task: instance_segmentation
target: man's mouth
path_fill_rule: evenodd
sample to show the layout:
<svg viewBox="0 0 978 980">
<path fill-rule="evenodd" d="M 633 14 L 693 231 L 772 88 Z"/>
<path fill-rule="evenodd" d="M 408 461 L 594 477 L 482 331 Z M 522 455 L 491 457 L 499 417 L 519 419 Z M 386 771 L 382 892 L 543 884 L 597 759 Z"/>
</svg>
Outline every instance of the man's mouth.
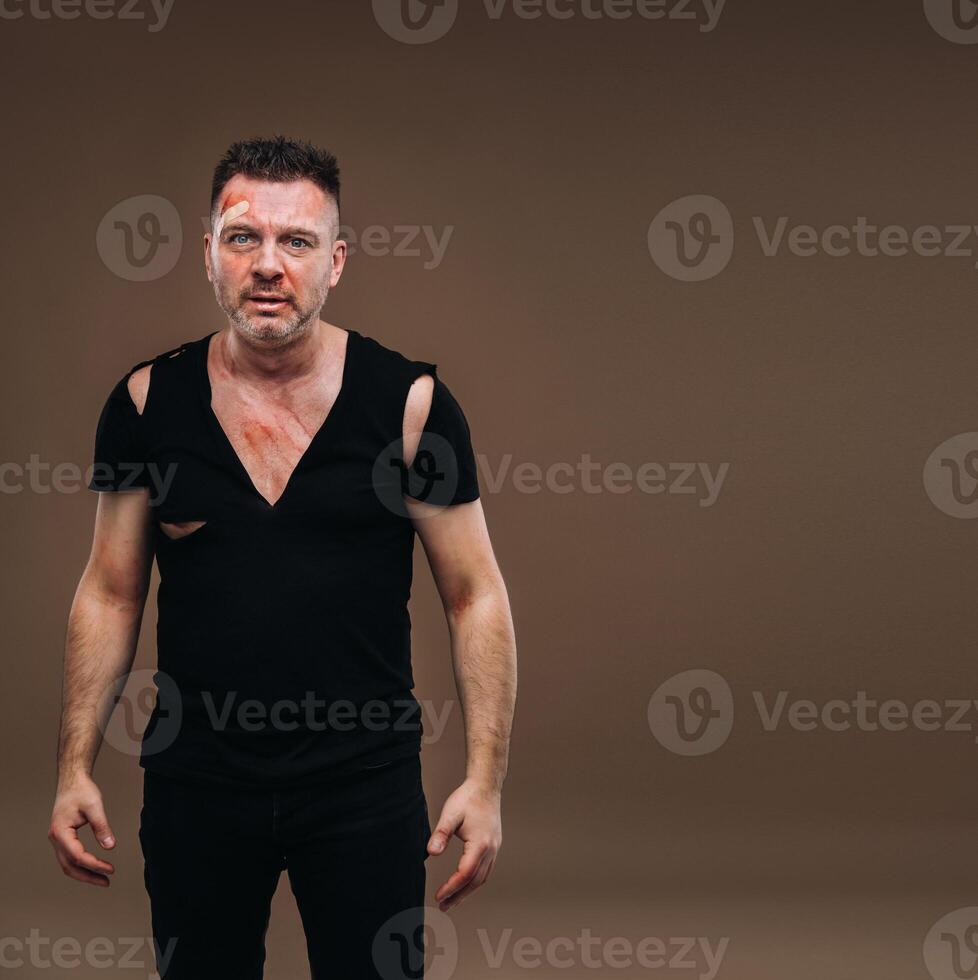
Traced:
<svg viewBox="0 0 978 980">
<path fill-rule="evenodd" d="M 248 300 L 262 308 L 276 308 L 287 303 L 286 297 L 267 295 L 269 294 L 252 294 L 247 297 Z"/>
</svg>

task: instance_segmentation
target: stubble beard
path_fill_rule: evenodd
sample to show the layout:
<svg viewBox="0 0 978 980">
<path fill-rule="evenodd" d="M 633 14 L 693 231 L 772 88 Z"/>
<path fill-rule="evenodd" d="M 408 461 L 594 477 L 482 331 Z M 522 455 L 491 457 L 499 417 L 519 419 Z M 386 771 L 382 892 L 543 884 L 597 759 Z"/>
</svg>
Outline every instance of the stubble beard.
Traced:
<svg viewBox="0 0 978 980">
<path fill-rule="evenodd" d="M 217 302 L 228 318 L 233 328 L 241 337 L 263 347 L 286 346 L 296 338 L 308 332 L 318 321 L 320 312 L 326 300 L 329 290 L 328 278 L 324 278 L 307 305 L 301 307 L 293 300 L 282 312 L 270 315 L 259 312 L 249 313 L 246 308 L 247 300 L 239 294 L 228 296 L 221 283 L 215 281 L 214 286 Z"/>
</svg>

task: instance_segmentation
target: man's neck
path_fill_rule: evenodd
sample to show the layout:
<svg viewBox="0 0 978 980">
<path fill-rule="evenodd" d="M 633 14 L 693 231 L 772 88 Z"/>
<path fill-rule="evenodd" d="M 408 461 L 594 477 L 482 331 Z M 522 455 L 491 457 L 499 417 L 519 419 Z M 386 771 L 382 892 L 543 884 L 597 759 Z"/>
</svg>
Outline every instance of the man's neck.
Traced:
<svg viewBox="0 0 978 980">
<path fill-rule="evenodd" d="M 307 330 L 290 339 L 288 343 L 275 346 L 263 346 L 253 343 L 229 326 L 215 337 L 215 366 L 220 373 L 233 381 L 260 388 L 279 388 L 284 385 L 291 386 L 323 376 L 329 363 L 338 353 L 341 329 L 318 319 Z"/>
</svg>

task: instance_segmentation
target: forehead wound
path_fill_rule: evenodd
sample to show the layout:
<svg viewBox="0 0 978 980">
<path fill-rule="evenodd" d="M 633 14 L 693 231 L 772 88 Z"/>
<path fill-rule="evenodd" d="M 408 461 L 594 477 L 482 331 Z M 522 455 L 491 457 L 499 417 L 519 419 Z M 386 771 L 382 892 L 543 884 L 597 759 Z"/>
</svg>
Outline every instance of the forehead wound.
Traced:
<svg viewBox="0 0 978 980">
<path fill-rule="evenodd" d="M 239 195 L 232 194 L 228 196 L 224 203 L 224 209 L 217 222 L 215 228 L 215 235 L 219 236 L 225 225 L 239 217 L 247 211 L 250 206 L 248 201 L 244 199 Z"/>
</svg>

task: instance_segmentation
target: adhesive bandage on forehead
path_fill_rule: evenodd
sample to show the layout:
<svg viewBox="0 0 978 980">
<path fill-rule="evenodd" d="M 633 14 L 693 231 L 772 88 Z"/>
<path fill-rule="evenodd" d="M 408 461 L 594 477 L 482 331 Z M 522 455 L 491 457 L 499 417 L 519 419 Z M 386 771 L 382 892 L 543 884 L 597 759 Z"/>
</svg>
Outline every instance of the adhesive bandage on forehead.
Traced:
<svg viewBox="0 0 978 980">
<path fill-rule="evenodd" d="M 225 225 L 247 212 L 250 206 L 248 200 L 243 200 L 226 209 L 221 215 L 217 221 L 214 234 L 215 238 L 219 239 Z"/>
</svg>

